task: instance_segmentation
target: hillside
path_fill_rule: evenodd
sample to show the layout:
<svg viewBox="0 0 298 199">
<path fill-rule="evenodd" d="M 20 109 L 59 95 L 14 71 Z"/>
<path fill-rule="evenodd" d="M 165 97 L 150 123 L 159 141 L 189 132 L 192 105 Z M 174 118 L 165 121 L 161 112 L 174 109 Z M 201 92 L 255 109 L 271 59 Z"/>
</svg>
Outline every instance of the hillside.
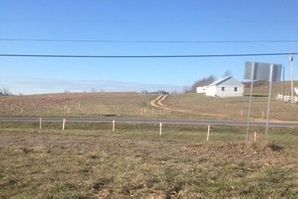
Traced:
<svg viewBox="0 0 298 199">
<path fill-rule="evenodd" d="M 183 110 L 185 111 L 179 111 L 181 115 L 188 118 L 217 119 L 227 119 L 242 120 L 246 119 L 247 109 L 248 111 L 249 91 L 249 85 L 246 85 L 245 90 L 245 97 L 227 98 L 218 98 L 208 97 L 202 94 L 190 93 L 178 95 L 169 96 L 164 102 L 168 107 L 174 109 Z M 276 100 L 275 98 L 278 93 L 282 93 L 283 89 L 283 83 L 278 83 L 273 85 L 272 94 L 272 101 L 271 118 L 275 120 L 288 120 L 297 121 L 298 104 L 294 104 L 284 103 Z M 260 120 L 265 119 L 267 109 L 268 95 L 268 82 L 263 84 L 257 84 L 254 88 L 254 93 L 252 112 L 252 117 L 256 120 Z M 285 86 L 285 93 L 288 94 L 290 93 L 290 83 L 286 81 Z"/>
<path fill-rule="evenodd" d="M 143 95 L 136 93 L 65 93 L 61 94 L 34 95 L 26 96 L 17 96 L 1 97 L 0 100 L 1 107 L 0 111 L 0 115 L 30 116 L 108 116 L 112 115 L 123 116 L 133 116 L 138 115 L 143 107 L 147 107 L 151 99 L 155 97 L 154 95 Z"/>
<path fill-rule="evenodd" d="M 280 83 L 273 83 L 272 91 L 273 95 L 277 95 L 278 93 L 282 94 L 284 91 L 285 95 L 290 95 L 291 91 L 291 89 L 290 91 L 291 86 L 289 81 L 284 82 L 286 83 L 278 82 Z M 256 82 L 254 85 L 254 93 L 255 95 L 266 96 L 268 95 L 269 83 L 267 82 Z M 245 95 L 249 95 L 250 87 L 250 83 L 245 83 Z M 295 81 L 294 83 L 294 87 L 296 84 L 296 86 L 298 85 L 298 81 Z"/>
<path fill-rule="evenodd" d="M 220 119 L 245 120 L 248 108 L 249 92 L 249 85 L 245 85 L 245 97 L 229 98 L 217 98 L 207 97 L 201 94 L 190 93 L 174 95 L 170 95 L 162 102 L 165 108 L 160 108 L 151 106 L 150 102 L 158 96 L 151 94 L 129 93 L 70 93 L 23 96 L 9 96 L 0 98 L 1 109 L 0 110 L 0 115 L 5 116 L 62 116 L 60 117 L 77 116 L 83 117 L 90 116 L 123 116 L 161 118 L 203 119 Z M 298 105 L 276 101 L 275 96 L 279 93 L 283 93 L 283 84 L 273 84 L 272 111 L 270 117 L 275 120 L 286 120 L 297 121 Z M 268 98 L 268 84 L 264 84 L 257 84 L 254 88 L 254 94 L 252 112 L 252 118 L 256 120 L 265 120 Z M 290 83 L 286 81 L 285 88 L 285 93 L 289 94 Z"/>
</svg>

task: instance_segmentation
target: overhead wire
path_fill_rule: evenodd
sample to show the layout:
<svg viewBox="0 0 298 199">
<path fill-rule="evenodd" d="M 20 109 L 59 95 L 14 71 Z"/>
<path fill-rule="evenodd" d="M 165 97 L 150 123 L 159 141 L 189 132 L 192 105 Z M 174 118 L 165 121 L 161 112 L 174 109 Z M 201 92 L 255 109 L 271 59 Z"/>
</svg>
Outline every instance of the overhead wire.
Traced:
<svg viewBox="0 0 298 199">
<path fill-rule="evenodd" d="M 68 54 L 24 54 L 4 53 L 0 53 L 0 57 L 23 57 L 42 58 L 103 58 L 118 59 L 129 58 L 133 59 L 144 58 L 206 58 L 227 57 L 247 57 L 268 56 L 278 56 L 293 55 L 297 55 L 298 53 L 292 52 L 276 52 L 274 53 L 246 53 L 224 54 L 183 54 L 169 55 L 171 54 L 165 55 L 92 55 L 72 54 L 74 55 Z"/>
<path fill-rule="evenodd" d="M 184 44 L 184 43 L 188 44 L 195 43 L 193 44 L 199 43 L 204 44 L 210 44 L 231 43 L 298 43 L 298 39 L 293 39 L 281 40 L 283 39 L 275 40 L 110 40 L 88 39 L 49 39 L 39 38 L 41 39 L 35 38 L 0 38 L 0 42 L 61 42 L 82 43 L 142 43 L 147 44 L 145 43 L 152 44 Z"/>
</svg>

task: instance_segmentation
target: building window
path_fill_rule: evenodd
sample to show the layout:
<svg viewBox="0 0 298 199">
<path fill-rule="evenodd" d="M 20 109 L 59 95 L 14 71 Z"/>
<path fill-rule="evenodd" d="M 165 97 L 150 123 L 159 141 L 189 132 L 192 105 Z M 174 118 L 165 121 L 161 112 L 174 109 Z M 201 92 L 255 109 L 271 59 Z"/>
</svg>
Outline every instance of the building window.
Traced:
<svg viewBox="0 0 298 199">
<path fill-rule="evenodd" d="M 238 90 L 238 88 L 236 87 L 234 87 L 234 91 L 237 92 Z"/>
<path fill-rule="evenodd" d="M 222 87 L 221 90 L 224 91 L 225 89 L 225 87 Z"/>
</svg>

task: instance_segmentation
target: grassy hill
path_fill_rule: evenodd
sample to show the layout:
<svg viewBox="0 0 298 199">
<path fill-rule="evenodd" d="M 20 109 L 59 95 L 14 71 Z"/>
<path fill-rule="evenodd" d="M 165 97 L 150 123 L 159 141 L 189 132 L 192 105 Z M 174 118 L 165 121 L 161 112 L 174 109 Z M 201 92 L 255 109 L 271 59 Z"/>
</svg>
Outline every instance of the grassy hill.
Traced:
<svg viewBox="0 0 298 199">
<path fill-rule="evenodd" d="M 273 96 L 279 94 L 279 93 L 281 94 L 290 95 L 291 93 L 291 89 L 290 91 L 291 86 L 289 81 L 284 82 L 286 83 L 279 82 L 281 83 L 273 83 L 272 91 L 273 95 Z M 254 86 L 254 94 L 257 96 L 266 96 L 268 95 L 269 83 L 267 82 L 256 82 Z M 245 95 L 249 95 L 250 87 L 250 83 L 245 83 Z M 294 83 L 294 87 L 296 84 L 296 86 L 298 85 L 298 81 L 295 81 Z"/>
<path fill-rule="evenodd" d="M 1 103 L 0 115 L 31 116 L 64 116 L 62 117 L 72 116 L 137 116 L 157 118 L 172 118 L 195 119 L 226 119 L 245 120 L 248 108 L 249 92 L 249 85 L 247 84 L 245 88 L 245 96 L 233 98 L 218 98 L 208 97 L 201 94 L 191 93 L 174 95 L 170 95 L 163 103 L 170 109 L 179 111 L 164 112 L 163 110 L 159 110 L 150 106 L 150 101 L 156 98 L 157 95 L 134 93 L 70 93 L 23 96 L 16 96 L 0 97 L 0 105 Z M 298 105 L 296 104 L 284 103 L 276 100 L 275 98 L 278 93 L 283 93 L 283 87 L 284 87 L 286 95 L 290 93 L 290 83 L 286 82 L 285 86 L 281 83 L 273 84 L 273 91 L 271 119 L 278 120 L 288 120 L 297 121 Z M 259 120 L 265 119 L 267 107 L 268 83 L 259 83 L 255 85 L 252 112 L 252 119 Z"/>
<path fill-rule="evenodd" d="M 140 110 L 144 107 L 148 107 L 150 100 L 154 98 L 154 95 L 143 95 L 136 93 L 65 93 L 63 94 L 32 95 L 30 96 L 17 96 L 1 97 L 0 100 L 1 107 L 0 111 L 0 115 L 32 116 L 100 116 L 109 115 L 130 116 L 134 116 L 140 114 Z"/>
<path fill-rule="evenodd" d="M 185 110 L 184 117 L 195 118 L 207 118 L 211 119 L 215 118 L 220 119 L 233 119 L 238 120 L 245 119 L 247 114 L 249 97 L 249 85 L 246 85 L 245 90 L 245 97 L 222 98 L 218 98 L 208 97 L 202 94 L 191 93 L 180 95 L 169 96 L 164 103 L 171 107 L 175 107 L 176 109 Z M 298 105 L 296 104 L 284 103 L 276 100 L 276 95 L 283 92 L 283 87 L 282 83 L 278 83 L 273 85 L 272 96 L 272 107 L 271 118 L 277 120 L 297 120 L 298 112 Z M 268 83 L 264 83 L 260 84 L 256 84 L 254 88 L 254 94 L 252 112 L 252 118 L 259 120 L 264 119 L 266 115 L 267 106 L 268 98 Z M 285 87 L 285 93 L 289 95 L 290 87 L 289 82 L 286 82 Z"/>
</svg>

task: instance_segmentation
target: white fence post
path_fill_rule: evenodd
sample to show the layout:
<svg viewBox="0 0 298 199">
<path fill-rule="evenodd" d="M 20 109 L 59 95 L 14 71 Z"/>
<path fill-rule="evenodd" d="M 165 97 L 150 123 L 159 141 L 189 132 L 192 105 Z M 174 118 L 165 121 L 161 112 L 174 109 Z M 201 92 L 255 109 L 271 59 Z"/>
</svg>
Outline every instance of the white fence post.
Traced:
<svg viewBox="0 0 298 199">
<path fill-rule="evenodd" d="M 62 126 L 62 130 L 66 129 L 65 128 L 66 119 L 64 117 L 63 119 Z"/>
<path fill-rule="evenodd" d="M 257 141 L 257 132 L 255 130 L 254 135 L 254 143 L 258 142 Z"/>
<path fill-rule="evenodd" d="M 40 116 L 39 121 L 39 129 L 42 129 L 42 118 Z"/>
<path fill-rule="evenodd" d="M 143 115 L 143 108 L 140 108 L 140 115 Z"/>
<path fill-rule="evenodd" d="M 162 125 L 163 127 L 162 122 L 160 122 L 160 123 L 159 127 L 160 125 L 159 132 L 160 137 L 162 134 Z"/>
<path fill-rule="evenodd" d="M 113 120 L 112 123 L 112 132 L 115 132 L 115 120 Z"/>
<path fill-rule="evenodd" d="M 209 141 L 210 129 L 210 125 L 208 125 L 207 136 L 207 141 Z"/>
</svg>

